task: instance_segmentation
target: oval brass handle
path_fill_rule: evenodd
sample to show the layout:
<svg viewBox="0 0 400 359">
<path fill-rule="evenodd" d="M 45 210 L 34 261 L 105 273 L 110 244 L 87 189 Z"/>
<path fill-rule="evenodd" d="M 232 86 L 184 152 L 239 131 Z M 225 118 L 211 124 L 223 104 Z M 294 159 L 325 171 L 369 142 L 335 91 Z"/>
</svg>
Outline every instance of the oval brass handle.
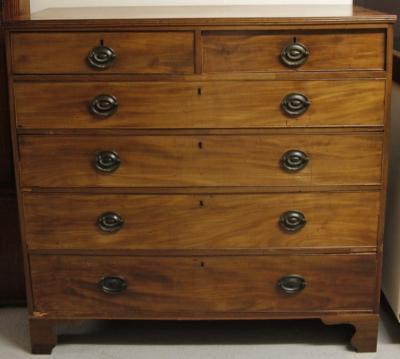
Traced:
<svg viewBox="0 0 400 359">
<path fill-rule="evenodd" d="M 99 216 L 97 222 L 99 229 L 103 231 L 103 232 L 114 233 L 118 231 L 123 227 L 124 221 L 122 217 L 118 214 L 114 212 L 106 212 Z"/>
<path fill-rule="evenodd" d="M 288 95 L 282 100 L 281 107 L 284 113 L 289 116 L 293 117 L 300 116 L 306 112 L 310 106 L 310 102 L 307 96 L 304 95 L 300 93 L 292 93 Z"/>
<path fill-rule="evenodd" d="M 281 53 L 280 57 L 283 64 L 288 67 L 292 68 L 296 68 L 302 66 L 306 62 L 308 58 L 310 53 L 306 46 L 298 42 L 293 42 L 284 48 Z"/>
<path fill-rule="evenodd" d="M 118 111 L 118 102 L 116 97 L 112 95 L 110 95 L 102 94 L 95 97 L 92 100 L 89 108 L 91 113 L 99 117 L 101 117 L 106 118 L 111 116 Z"/>
<path fill-rule="evenodd" d="M 292 211 L 288 211 L 284 213 L 280 216 L 279 222 L 280 226 L 284 231 L 289 232 L 296 232 L 300 230 L 306 225 L 307 221 L 305 216 L 302 212 L 293 210 Z"/>
<path fill-rule="evenodd" d="M 109 47 L 103 46 L 99 46 L 94 48 L 89 52 L 87 59 L 88 59 L 88 61 L 89 65 L 94 68 L 100 70 L 104 70 L 110 68 L 114 62 L 116 58 L 116 54 L 115 54 L 114 50 Z"/>
<path fill-rule="evenodd" d="M 110 173 L 116 171 L 119 167 L 121 164 L 121 160 L 118 154 L 114 151 L 102 151 L 96 154 L 96 159 L 95 163 L 96 169 L 102 172 Z"/>
<path fill-rule="evenodd" d="M 282 156 L 281 161 L 281 167 L 285 170 L 291 172 L 296 172 L 301 170 L 306 167 L 309 161 L 309 159 L 308 155 L 304 152 L 300 150 L 291 150 L 289 151 L 288 151 Z"/>
<path fill-rule="evenodd" d="M 100 280 L 99 284 L 102 291 L 108 294 L 120 293 L 120 292 L 124 291 L 127 287 L 127 283 L 122 277 L 116 276 L 106 276 Z"/>
<path fill-rule="evenodd" d="M 302 276 L 294 274 L 295 275 L 290 275 L 283 277 L 279 280 L 277 284 L 281 291 L 285 293 L 286 294 L 295 294 L 302 291 L 306 286 L 307 284 L 305 280 Z"/>
</svg>

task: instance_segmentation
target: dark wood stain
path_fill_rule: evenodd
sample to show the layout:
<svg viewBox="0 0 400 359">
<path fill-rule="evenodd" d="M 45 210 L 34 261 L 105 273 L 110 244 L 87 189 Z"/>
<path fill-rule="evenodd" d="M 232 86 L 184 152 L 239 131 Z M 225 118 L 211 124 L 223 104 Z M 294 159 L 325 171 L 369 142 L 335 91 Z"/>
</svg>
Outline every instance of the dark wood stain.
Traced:
<svg viewBox="0 0 400 359">
<path fill-rule="evenodd" d="M 25 299 L 24 266 L 23 268 L 22 247 L 19 232 L 18 214 L 15 187 L 10 129 L 9 100 L 7 88 L 8 81 L 6 68 L 5 39 L 5 35 L 4 22 L 12 15 L 18 14 L 26 8 L 25 2 L 11 1 L 2 2 L 0 10 L 0 86 L 1 90 L 0 97 L 0 216 L 1 220 L 0 241 L 0 285 L 0 304 L 19 304 L 24 303 Z"/>
<path fill-rule="evenodd" d="M 25 256 L 32 348 L 34 353 L 49 353 L 56 343 L 55 327 L 62 321 L 88 319 L 228 319 L 319 318 L 328 324 L 349 323 L 357 328 L 351 344 L 359 351 L 374 351 L 376 347 L 387 175 L 388 119 L 392 70 L 392 23 L 395 17 L 358 8 L 348 17 L 208 19 L 109 19 L 31 20 L 14 6 L 14 17 L 8 20 L 7 44 L 11 97 L 11 127 Z M 285 67 L 279 59 L 282 48 L 293 42 L 304 44 L 311 52 L 305 64 L 297 69 Z M 111 46 L 118 56 L 112 67 L 101 72 L 88 66 L 87 55 L 94 46 Z M 292 119 L 282 113 L 281 100 L 292 91 L 308 96 L 311 107 L 302 115 Z M 91 100 L 102 93 L 118 98 L 118 111 L 110 118 L 95 118 L 88 110 Z M 298 233 L 283 233 L 276 221 L 285 210 L 303 211 L 308 224 Z M 280 159 L 288 150 L 301 150 L 309 156 L 309 164 L 300 172 L 288 173 L 281 168 Z M 106 211 L 115 211 L 124 216 L 124 225 L 117 233 L 104 235 L 96 226 L 97 216 Z M 93 165 L 97 151 L 116 151 L 123 162 L 114 173 L 98 173 Z M 277 285 L 279 278 L 296 274 L 305 277 L 306 289 L 294 295 L 283 295 Z M 127 283 L 127 289 L 113 295 L 104 293 L 98 284 L 106 276 L 116 276 Z"/>
</svg>

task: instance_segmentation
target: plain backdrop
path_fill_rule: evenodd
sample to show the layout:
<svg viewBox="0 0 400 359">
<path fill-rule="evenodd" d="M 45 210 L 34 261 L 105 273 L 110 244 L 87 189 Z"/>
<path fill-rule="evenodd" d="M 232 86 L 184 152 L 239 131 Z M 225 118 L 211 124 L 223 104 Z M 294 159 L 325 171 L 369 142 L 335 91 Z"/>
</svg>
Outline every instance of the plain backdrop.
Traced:
<svg viewBox="0 0 400 359">
<path fill-rule="evenodd" d="M 177 5 L 256 5 L 263 4 L 270 5 L 313 4 L 319 5 L 323 4 L 332 5 L 336 4 L 345 5 L 351 5 L 353 0 L 31 0 L 31 12 L 35 12 L 41 10 L 51 7 L 89 7 L 112 6 L 142 6 Z"/>
</svg>

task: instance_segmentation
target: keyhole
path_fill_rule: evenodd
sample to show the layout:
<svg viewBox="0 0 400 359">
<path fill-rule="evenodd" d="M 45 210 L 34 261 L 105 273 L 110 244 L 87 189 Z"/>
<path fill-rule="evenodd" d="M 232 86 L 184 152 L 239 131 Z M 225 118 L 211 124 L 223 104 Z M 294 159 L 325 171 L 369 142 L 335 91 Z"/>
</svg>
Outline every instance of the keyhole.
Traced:
<svg viewBox="0 0 400 359">
<path fill-rule="evenodd" d="M 104 45 L 104 40 L 102 39 L 100 39 L 100 44 L 102 48 Z"/>
<path fill-rule="evenodd" d="M 198 143 L 198 148 L 201 149 L 203 148 L 203 144 L 200 140 Z"/>
<path fill-rule="evenodd" d="M 293 42 L 296 43 L 297 43 L 297 37 L 293 37 Z"/>
<path fill-rule="evenodd" d="M 197 90 L 198 95 L 201 96 L 202 94 L 202 88 L 199 87 Z"/>
<path fill-rule="evenodd" d="M 203 200 L 200 200 L 199 202 L 199 206 L 202 207 L 204 207 L 204 203 Z"/>
<path fill-rule="evenodd" d="M 200 263 L 201 267 L 204 267 L 205 265 L 203 261 Z"/>
</svg>

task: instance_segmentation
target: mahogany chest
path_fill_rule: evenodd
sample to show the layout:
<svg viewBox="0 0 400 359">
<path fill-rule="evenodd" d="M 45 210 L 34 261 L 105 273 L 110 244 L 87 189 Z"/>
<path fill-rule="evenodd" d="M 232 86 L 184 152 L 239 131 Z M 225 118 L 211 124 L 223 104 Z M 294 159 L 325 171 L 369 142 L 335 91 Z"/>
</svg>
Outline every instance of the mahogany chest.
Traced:
<svg viewBox="0 0 400 359">
<path fill-rule="evenodd" d="M 7 36 L 13 137 L 21 221 L 27 270 L 32 352 L 48 353 L 56 343 L 55 328 L 60 321 L 90 319 L 194 319 L 198 320 L 319 318 L 327 324 L 351 324 L 357 329 L 351 343 L 359 352 L 376 350 L 386 184 L 388 120 L 391 80 L 392 16 L 357 8 L 335 14 L 335 6 L 318 11 L 314 8 L 270 7 L 216 8 L 141 8 L 97 10 L 52 10 L 10 22 Z"/>
</svg>

